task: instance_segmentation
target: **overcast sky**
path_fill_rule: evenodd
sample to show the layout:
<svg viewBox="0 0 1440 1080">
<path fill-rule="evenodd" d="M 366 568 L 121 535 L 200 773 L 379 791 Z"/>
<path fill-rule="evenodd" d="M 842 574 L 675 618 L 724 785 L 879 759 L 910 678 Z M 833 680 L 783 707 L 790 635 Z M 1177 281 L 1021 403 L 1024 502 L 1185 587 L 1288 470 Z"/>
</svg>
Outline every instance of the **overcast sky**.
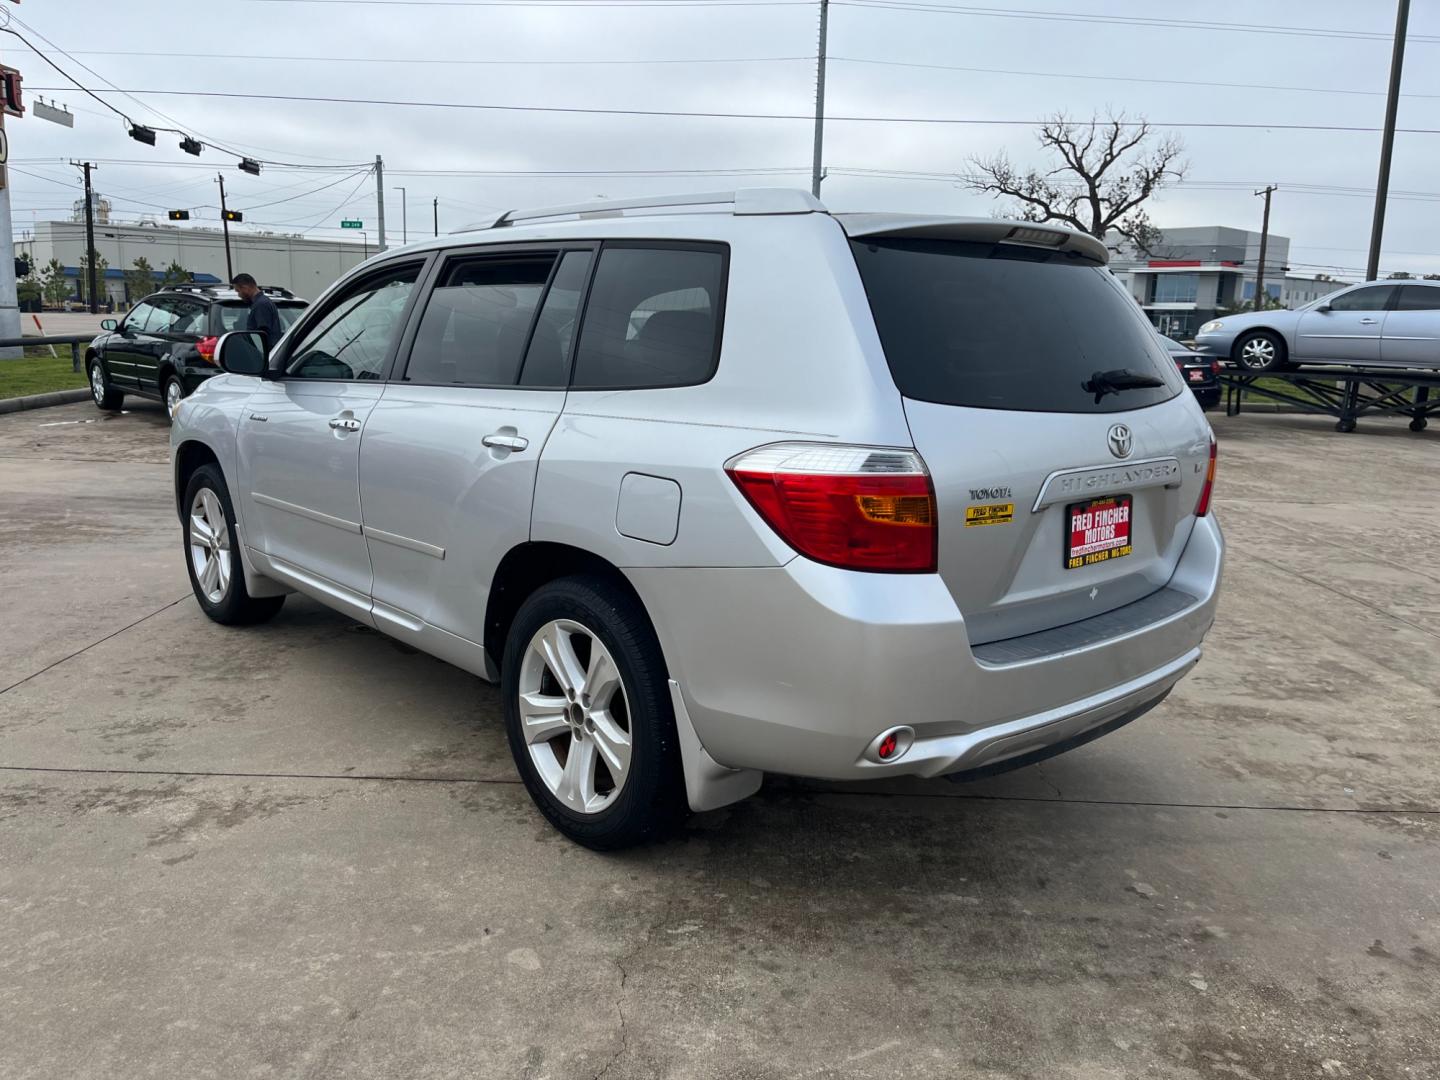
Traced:
<svg viewBox="0 0 1440 1080">
<path fill-rule="evenodd" d="M 47 4 L 2 7 L 74 57 L 50 56 L 88 87 L 102 88 L 101 78 L 127 90 L 182 91 L 180 96 L 102 95 L 137 121 L 183 129 L 265 159 L 323 166 L 385 159 L 388 226 L 393 244 L 401 238 L 401 184 L 407 186 L 410 237 L 430 234 L 432 197 L 440 197 L 440 230 L 453 230 L 502 209 L 653 192 L 779 185 L 808 187 L 813 128 L 804 120 L 643 117 L 240 100 L 191 96 L 196 91 L 377 98 L 492 105 L 796 114 L 813 112 L 817 3 L 792 2 L 694 5 L 694 0 L 629 0 L 629 4 L 454 0 L 443 3 L 289 0 L 84 0 Z M 834 2 L 831 8 L 828 110 L 831 115 L 1026 121 L 1064 109 L 1079 117 L 1110 109 L 1147 117 L 1156 124 L 1259 123 L 1381 126 L 1395 6 L 1390 0 L 1214 0 L 1200 7 L 1111 0 L 1028 0 L 1023 6 L 927 0 L 902 9 Z M 247 221 L 334 237 L 344 216 L 375 224 L 374 181 L 270 166 L 251 178 L 218 150 L 189 158 L 165 132 L 153 149 L 127 138 L 121 121 L 83 93 L 36 91 L 65 81 L 13 37 L 3 35 L 3 61 L 23 71 L 28 97 L 62 101 L 76 114 L 73 130 L 30 116 L 8 120 L 14 228 L 18 234 L 77 198 L 78 175 L 66 159 L 101 160 L 95 181 L 122 220 L 192 206 L 196 223 L 218 220 L 215 170 L 224 167 L 231 207 L 249 210 Z M 1364 266 L 1380 140 L 1378 132 L 1302 131 L 1181 127 L 1192 182 L 1168 191 L 1150 207 L 1157 224 L 1259 227 L 1261 205 L 1251 188 L 1278 182 L 1271 228 L 1292 239 L 1291 266 L 1350 275 Z M 965 170 L 968 157 L 1004 150 L 1022 164 L 1043 163 L 1031 126 L 833 121 L 826 128 L 824 200 L 835 209 L 906 209 L 989 216 L 995 204 L 945 179 L 856 176 L 847 169 L 950 174 Z M 1440 134 L 1398 134 L 1391 191 L 1433 194 L 1391 198 L 1381 271 L 1440 272 Z M 1421 0 L 1413 9 L 1399 127 L 1440 129 L 1440 2 Z M 985 15 L 984 11 L 1205 20 L 1219 24 L 1366 32 L 1379 37 L 1335 37 Z M 439 176 L 425 170 L 591 172 L 788 169 L 749 176 Z M 1298 185 L 1359 189 L 1349 194 L 1305 192 Z"/>
</svg>

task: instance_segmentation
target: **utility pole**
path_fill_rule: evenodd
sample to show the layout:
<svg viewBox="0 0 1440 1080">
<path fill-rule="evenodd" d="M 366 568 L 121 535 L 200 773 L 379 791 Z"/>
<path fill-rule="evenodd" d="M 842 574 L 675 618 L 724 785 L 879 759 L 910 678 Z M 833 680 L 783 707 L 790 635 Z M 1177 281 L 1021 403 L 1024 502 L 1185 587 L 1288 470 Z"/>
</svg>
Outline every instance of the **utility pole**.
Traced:
<svg viewBox="0 0 1440 1080">
<path fill-rule="evenodd" d="M 1396 26 L 1394 39 L 1380 162 L 1375 200 L 1371 239 L 1367 267 L 1366 280 L 1376 280 L 1378 276 L 1396 122 L 1410 4 L 1408 0 L 1398 0 Z"/>
<path fill-rule="evenodd" d="M 21 320 L 18 298 L 18 285 L 14 272 L 14 250 L 8 168 L 0 159 L 0 338 L 19 338 L 21 334 Z M 4 123 L 5 111 L 0 109 L 0 147 L 5 149 L 3 157 L 9 159 L 8 138 Z M 23 349 L 19 347 L 0 349 L 0 359 L 20 359 L 23 355 Z"/>
<path fill-rule="evenodd" d="M 438 197 L 433 199 L 434 229 L 434 236 L 438 238 Z"/>
<path fill-rule="evenodd" d="M 229 222 L 223 174 L 217 174 L 217 179 L 219 186 L 222 215 L 227 273 L 227 284 L 233 279 L 234 275 L 232 260 L 230 236 L 228 226 Z"/>
<path fill-rule="evenodd" d="M 814 149 L 812 169 L 812 193 L 818 200 L 822 178 L 823 134 L 824 122 L 828 19 L 829 0 L 820 0 L 820 13 L 816 84 L 816 103 L 814 133 Z"/>
<path fill-rule="evenodd" d="M 1264 197 L 1264 206 L 1261 238 L 1255 288 L 1254 310 L 1262 310 L 1264 303 L 1264 279 L 1266 267 L 1271 201 L 1273 193 L 1278 188 L 1273 183 L 1259 191 L 1254 191 L 1254 195 Z"/>
<path fill-rule="evenodd" d="M 93 198 L 91 180 L 91 170 L 96 167 L 88 162 L 71 162 L 71 164 L 82 169 L 84 178 L 84 188 L 87 260 L 87 291 L 90 314 L 98 314 L 97 262 L 98 258 L 94 242 Z"/>
<path fill-rule="evenodd" d="M 402 245 L 408 243 L 408 193 L 406 187 L 402 186 L 397 186 L 394 190 L 399 190 L 402 194 Z"/>
<path fill-rule="evenodd" d="M 383 161 L 381 156 L 377 154 L 375 160 L 376 193 L 377 201 L 378 231 L 377 253 L 383 253 L 387 248 L 385 226 L 385 212 L 383 178 Z"/>
</svg>

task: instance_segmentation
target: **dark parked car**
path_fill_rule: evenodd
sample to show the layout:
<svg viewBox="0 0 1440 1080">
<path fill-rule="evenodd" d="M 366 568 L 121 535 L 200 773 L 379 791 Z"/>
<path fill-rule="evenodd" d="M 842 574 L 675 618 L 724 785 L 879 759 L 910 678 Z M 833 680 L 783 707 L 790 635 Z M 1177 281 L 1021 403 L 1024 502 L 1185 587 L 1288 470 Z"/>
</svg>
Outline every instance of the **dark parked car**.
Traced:
<svg viewBox="0 0 1440 1080">
<path fill-rule="evenodd" d="M 1198 353 L 1173 338 L 1160 335 L 1161 342 L 1176 364 L 1183 378 L 1194 394 L 1202 408 L 1209 409 L 1218 406 L 1222 392 L 1217 377 L 1219 366 L 1219 360 Z"/>
<path fill-rule="evenodd" d="M 233 330 L 244 330 L 248 311 L 245 301 L 232 288 L 173 286 L 142 300 L 120 320 L 107 319 L 102 322 L 103 331 L 88 347 L 86 365 L 93 398 L 99 409 L 117 410 L 128 393 L 162 401 L 171 415 L 180 400 L 191 393 L 203 381 L 221 372 L 214 364 L 215 347 L 220 335 Z M 286 289 L 267 285 L 263 290 L 275 300 L 283 328 L 288 329 L 308 303 Z"/>
</svg>

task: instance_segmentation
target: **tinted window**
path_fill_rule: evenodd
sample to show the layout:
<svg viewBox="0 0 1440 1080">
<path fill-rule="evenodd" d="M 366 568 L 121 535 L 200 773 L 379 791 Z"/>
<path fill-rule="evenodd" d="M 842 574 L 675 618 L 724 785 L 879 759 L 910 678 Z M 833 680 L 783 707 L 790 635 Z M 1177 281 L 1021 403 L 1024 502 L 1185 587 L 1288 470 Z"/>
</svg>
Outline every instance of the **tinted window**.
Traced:
<svg viewBox="0 0 1440 1080">
<path fill-rule="evenodd" d="M 553 254 L 505 258 L 501 257 L 453 260 L 445 266 L 440 279 L 428 300 L 404 376 L 406 382 L 446 385 L 515 386 L 540 299 L 555 262 Z"/>
<path fill-rule="evenodd" d="M 1195 302 L 1198 294 L 1198 274 L 1188 273 L 1158 274 L 1154 277 L 1153 303 L 1172 303 Z"/>
<path fill-rule="evenodd" d="M 1329 301 L 1331 309 L 1337 311 L 1377 311 L 1384 310 L 1396 288 L 1395 286 L 1375 286 L 1355 290 L 1347 293 L 1333 296 Z"/>
<path fill-rule="evenodd" d="M 147 333 L 171 333 L 179 320 L 181 313 L 181 307 L 180 303 L 170 298 L 161 297 L 150 301 L 151 311 L 146 323 L 145 329 Z"/>
<path fill-rule="evenodd" d="M 593 255 L 587 251 L 572 251 L 564 255 L 551 283 L 533 332 L 519 382 L 525 386 L 565 386 L 567 378 L 567 368 L 579 305 Z"/>
<path fill-rule="evenodd" d="M 373 380 L 381 378 L 388 353 L 400 330 L 407 303 L 421 267 L 415 264 L 370 277 L 346 290 L 311 324 L 290 352 L 289 375 L 300 378 Z"/>
<path fill-rule="evenodd" d="M 932 240 L 880 239 L 852 243 L 892 376 L 904 396 L 945 404 L 987 408 L 1078 413 L 1128 410 L 1168 399 L 1184 389 L 1175 367 L 1140 310 L 1100 266 L 1059 253 L 1004 245 Z M 1099 402 L 1080 386 L 1096 372 L 1122 369 L 1161 380 L 1164 385 L 1106 394 Z"/>
<path fill-rule="evenodd" d="M 205 325 L 206 310 L 204 305 L 192 302 L 180 301 L 175 304 L 176 318 L 168 332 L 179 335 L 197 335 L 202 333 Z"/>
<path fill-rule="evenodd" d="M 576 388 L 611 389 L 691 385 L 706 381 L 713 373 L 718 358 L 720 325 L 722 320 L 725 259 L 721 249 L 607 247 L 602 251 L 586 307 L 577 353 L 573 383 Z"/>
<path fill-rule="evenodd" d="M 1440 287 L 1412 286 L 1405 286 L 1401 288 L 1396 310 L 1405 311 L 1417 311 L 1440 310 Z"/>
<path fill-rule="evenodd" d="M 228 332 L 244 330 L 250 308 L 242 302 L 236 301 L 217 304 L 212 306 L 211 332 L 218 335 Z M 288 330 L 305 310 L 306 304 L 277 302 L 277 308 L 282 330 Z"/>
</svg>

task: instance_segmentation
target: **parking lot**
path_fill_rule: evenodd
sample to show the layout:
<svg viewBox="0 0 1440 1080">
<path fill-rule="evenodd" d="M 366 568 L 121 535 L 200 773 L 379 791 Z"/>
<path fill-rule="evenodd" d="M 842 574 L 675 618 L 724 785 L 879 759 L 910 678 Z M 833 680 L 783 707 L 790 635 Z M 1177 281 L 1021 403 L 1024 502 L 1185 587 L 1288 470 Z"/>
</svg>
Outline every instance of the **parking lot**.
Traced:
<svg viewBox="0 0 1440 1080">
<path fill-rule="evenodd" d="M 1384 421 L 1339 438 L 1330 419 L 1279 415 L 1212 416 L 1221 444 L 1218 514 L 1230 542 L 1225 593 L 1204 662 L 1164 705 L 1130 728 L 1043 765 L 964 787 L 941 781 L 861 788 L 772 779 L 755 799 L 693 820 L 674 841 L 610 857 L 569 845 L 540 818 L 514 775 L 492 687 L 297 597 L 265 628 L 229 631 L 205 620 L 189 593 L 168 474 L 166 426 L 158 405 L 104 417 L 87 403 L 0 417 L 0 994 L 5 1078 L 160 1077 L 1030 1077 L 1427 1077 L 1440 1075 L 1440 663 L 1440 441 Z"/>
</svg>

